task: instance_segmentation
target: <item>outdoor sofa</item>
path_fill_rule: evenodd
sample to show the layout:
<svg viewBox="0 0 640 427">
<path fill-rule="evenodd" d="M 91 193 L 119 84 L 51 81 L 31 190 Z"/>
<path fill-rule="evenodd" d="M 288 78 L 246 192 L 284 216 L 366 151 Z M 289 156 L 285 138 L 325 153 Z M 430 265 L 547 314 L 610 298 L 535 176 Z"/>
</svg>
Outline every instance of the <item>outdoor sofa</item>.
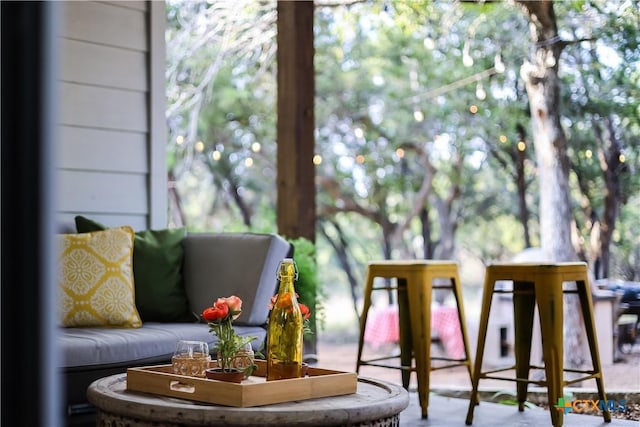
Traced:
<svg viewBox="0 0 640 427">
<path fill-rule="evenodd" d="M 91 382 L 101 377 L 124 372 L 129 367 L 169 363 L 178 340 L 198 340 L 207 342 L 212 349 L 217 339 L 200 318 L 201 311 L 217 298 L 236 295 L 243 300 L 242 313 L 233 326 L 240 335 L 257 337 L 252 346 L 260 350 L 266 338 L 266 324 L 270 299 L 277 290 L 276 271 L 281 259 L 294 255 L 292 245 L 281 237 L 273 234 L 243 233 L 186 233 L 183 229 L 175 230 L 145 231 L 135 233 L 132 262 L 135 281 L 135 299 L 141 322 L 140 326 L 61 327 L 57 340 L 61 350 L 60 365 L 65 391 L 65 408 L 67 419 L 93 410 L 86 398 L 86 391 Z M 77 230 L 88 232 L 106 228 L 84 217 L 76 217 Z M 79 234 L 63 234 L 74 238 Z"/>
</svg>

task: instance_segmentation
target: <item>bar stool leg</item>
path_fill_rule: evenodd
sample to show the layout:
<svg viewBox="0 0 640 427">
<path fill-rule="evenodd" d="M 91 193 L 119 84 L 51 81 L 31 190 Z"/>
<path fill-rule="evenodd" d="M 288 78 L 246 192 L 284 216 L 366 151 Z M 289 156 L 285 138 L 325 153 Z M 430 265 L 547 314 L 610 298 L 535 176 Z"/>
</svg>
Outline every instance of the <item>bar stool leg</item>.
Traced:
<svg viewBox="0 0 640 427">
<path fill-rule="evenodd" d="M 563 395 L 563 375 L 564 371 L 563 356 L 563 286 L 562 278 L 558 276 L 546 277 L 544 281 L 539 276 L 535 283 L 535 295 L 539 311 L 541 335 L 543 343 L 542 347 L 545 366 L 548 400 L 550 406 L 555 405 Z M 552 425 L 556 427 L 562 426 L 564 411 L 550 409 Z"/>
<path fill-rule="evenodd" d="M 399 338 L 401 373 L 403 387 L 408 390 L 410 381 L 411 371 L 411 367 L 413 356 L 412 352 L 413 348 L 412 331 L 409 300 L 406 279 L 402 278 L 397 278 L 397 284 L 398 288 L 397 292 L 398 304 L 399 326 Z"/>
<path fill-rule="evenodd" d="M 367 317 L 371 304 L 371 295 L 373 288 L 374 275 L 372 274 L 371 267 L 367 266 L 366 273 L 364 295 L 363 308 L 362 313 L 360 319 L 360 329 L 357 358 L 356 373 L 359 373 L 359 369 L 361 365 L 361 360 L 363 349 L 364 338 L 366 321 L 367 321 Z"/>
<path fill-rule="evenodd" d="M 530 357 L 532 341 L 532 335 L 534 320 L 535 298 L 533 291 L 533 285 L 528 282 L 520 282 L 514 281 L 513 288 L 514 328 L 515 358 L 515 370 L 516 378 L 528 380 L 530 369 Z M 520 412 L 524 411 L 528 388 L 528 382 L 524 381 L 518 381 L 516 387 L 517 392 L 518 408 Z"/>
<path fill-rule="evenodd" d="M 451 280 L 452 289 L 456 302 L 459 323 L 463 341 L 467 370 L 468 370 L 469 378 L 472 378 L 472 367 L 470 349 L 468 339 L 466 323 L 463 305 L 462 291 L 459 277 L 457 273 Z"/>
<path fill-rule="evenodd" d="M 582 311 L 584 323 L 590 351 L 593 369 L 599 375 L 595 378 L 599 396 L 599 399 L 605 403 L 603 410 L 603 417 L 605 422 L 611 422 L 611 416 L 605 392 L 597 340 L 595 333 L 596 329 L 593 313 L 593 306 L 590 289 L 587 282 L 583 281 L 578 281 L 576 283 Z"/>
<path fill-rule="evenodd" d="M 430 360 L 431 326 L 431 292 L 424 291 L 427 287 L 431 290 L 430 276 L 423 271 L 419 273 L 413 271 L 407 278 L 409 302 L 409 308 L 412 326 L 412 331 L 413 351 L 416 369 L 419 399 L 422 411 L 422 418 L 428 418 Z"/>
<path fill-rule="evenodd" d="M 466 421 L 466 425 L 471 425 L 473 420 L 473 414 L 475 406 L 479 404 L 478 391 L 478 385 L 481 374 L 484 349 L 490 309 L 492 301 L 494 288 L 496 279 L 492 273 L 492 269 L 489 265 L 486 270 L 483 291 L 481 310 L 475 359 L 473 366 L 472 384 L 472 388 Z"/>
</svg>

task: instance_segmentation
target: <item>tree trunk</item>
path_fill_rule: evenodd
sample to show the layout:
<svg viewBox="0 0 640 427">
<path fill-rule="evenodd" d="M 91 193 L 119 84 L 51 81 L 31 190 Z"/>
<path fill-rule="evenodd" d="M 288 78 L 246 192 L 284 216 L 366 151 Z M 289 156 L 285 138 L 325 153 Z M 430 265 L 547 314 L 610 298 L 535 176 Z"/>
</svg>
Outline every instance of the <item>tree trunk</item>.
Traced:
<svg viewBox="0 0 640 427">
<path fill-rule="evenodd" d="M 518 210 L 518 217 L 523 228 L 523 236 L 526 248 L 531 248 L 531 238 L 529 226 L 529 211 L 527 205 L 527 190 L 530 181 L 527 179 L 525 165 L 527 157 L 527 147 L 528 143 L 525 128 L 521 123 L 516 123 L 516 130 L 518 137 L 518 143 L 505 150 L 501 150 L 495 145 L 489 145 L 489 149 L 499 164 L 508 172 L 512 167 L 513 162 L 513 172 L 509 173 L 513 180 L 517 188 Z M 525 143 L 524 147 L 520 147 L 520 142 Z"/>
<path fill-rule="evenodd" d="M 438 198 L 434 198 L 435 203 L 434 204 L 437 210 L 440 229 L 440 239 L 434 251 L 434 259 L 449 260 L 454 258 L 455 252 L 455 233 L 457 228 L 457 224 L 452 211 L 452 204 Z"/>
<path fill-rule="evenodd" d="M 525 150 L 521 150 L 516 147 L 515 149 L 516 179 L 516 185 L 518 193 L 519 219 L 523 227 L 523 232 L 526 248 L 531 248 L 531 243 L 530 234 L 528 225 L 529 215 L 526 199 L 527 182 L 525 172 L 525 163 L 526 157 Z M 519 123 L 516 128 L 520 141 L 527 141 L 527 136 L 524 127 Z"/>
<path fill-rule="evenodd" d="M 346 275 L 348 280 L 352 299 L 353 309 L 359 321 L 360 319 L 360 315 L 357 302 L 359 298 L 357 290 L 359 286 L 349 260 L 348 251 L 348 242 L 341 228 L 337 222 L 330 219 L 324 220 L 323 218 L 319 218 L 319 230 L 333 249 L 337 255 L 339 263 Z M 326 228 L 329 224 L 334 228 L 335 232 L 330 234 Z M 332 237 L 333 233 L 336 237 Z"/>
<path fill-rule="evenodd" d="M 533 56 L 530 61 L 525 60 L 521 68 L 521 76 L 525 82 L 530 106 L 534 145 L 536 155 L 540 193 L 539 217 L 540 217 L 541 248 L 545 258 L 555 262 L 577 260 L 571 241 L 571 214 L 569 188 L 569 174 L 570 164 L 567 152 L 567 141 L 560 123 L 560 84 L 558 74 L 558 65 L 564 44 L 558 35 L 555 15 L 552 1 L 517 1 L 522 5 L 530 20 L 530 32 L 533 44 Z M 567 304 L 564 321 L 565 363 L 570 367 L 582 366 L 588 353 L 585 343 L 584 329 L 577 299 L 572 295 L 566 298 Z"/>
<path fill-rule="evenodd" d="M 172 171 L 168 171 L 168 187 L 169 209 L 169 213 L 170 221 L 177 227 L 181 227 L 185 225 L 185 220 L 184 213 L 182 207 L 182 203 L 180 195 L 176 187 L 176 179 Z"/>
<path fill-rule="evenodd" d="M 431 229 L 431 225 L 429 217 L 429 210 L 425 206 L 420 212 L 420 220 L 422 233 L 423 243 L 423 257 L 426 259 L 432 259 L 434 256 L 433 244 L 432 239 Z"/>
<path fill-rule="evenodd" d="M 594 126 L 594 131 L 599 145 L 598 156 L 605 183 L 604 211 L 600 223 L 599 246 L 600 260 L 599 258 L 598 268 L 595 272 L 597 278 L 604 278 L 609 277 L 610 257 L 610 247 L 615 226 L 616 221 L 619 215 L 622 201 L 619 170 L 621 166 L 620 157 L 621 152 L 620 143 L 617 139 L 613 123 L 610 117 L 605 117 L 605 123 L 607 126 L 605 138 L 599 126 Z"/>
</svg>

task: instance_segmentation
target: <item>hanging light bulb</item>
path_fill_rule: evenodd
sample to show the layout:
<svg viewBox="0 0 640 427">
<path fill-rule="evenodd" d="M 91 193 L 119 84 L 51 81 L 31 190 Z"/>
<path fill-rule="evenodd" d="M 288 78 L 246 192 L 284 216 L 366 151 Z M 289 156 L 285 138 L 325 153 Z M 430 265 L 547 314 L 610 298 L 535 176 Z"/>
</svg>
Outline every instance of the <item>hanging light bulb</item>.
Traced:
<svg viewBox="0 0 640 427">
<path fill-rule="evenodd" d="M 469 47 L 468 42 L 465 42 L 463 49 L 463 56 L 462 60 L 465 67 L 470 67 L 473 65 L 474 61 L 472 57 L 470 56 L 469 51 Z"/>
<path fill-rule="evenodd" d="M 475 91 L 476 97 L 480 100 L 484 100 L 486 97 L 486 93 L 481 82 L 479 80 L 477 83 L 476 89 L 476 93 Z"/>
<path fill-rule="evenodd" d="M 497 53 L 494 58 L 494 67 L 497 73 L 501 74 L 504 73 L 505 69 L 505 65 L 502 61 L 500 53 Z"/>
<path fill-rule="evenodd" d="M 551 53 L 549 55 L 548 53 L 544 62 L 547 67 L 550 68 L 554 67 L 556 64 L 556 60 L 555 56 Z"/>
<path fill-rule="evenodd" d="M 429 50 L 431 50 L 435 49 L 435 42 L 430 36 L 426 36 L 423 43 L 424 43 L 424 47 Z"/>
</svg>

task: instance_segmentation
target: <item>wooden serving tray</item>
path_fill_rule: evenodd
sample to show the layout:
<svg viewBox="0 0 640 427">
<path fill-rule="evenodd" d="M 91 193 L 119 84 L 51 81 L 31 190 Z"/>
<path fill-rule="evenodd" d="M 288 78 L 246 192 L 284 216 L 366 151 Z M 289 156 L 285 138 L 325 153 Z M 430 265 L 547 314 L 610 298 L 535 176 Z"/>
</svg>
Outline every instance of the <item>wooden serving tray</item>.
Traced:
<svg viewBox="0 0 640 427">
<path fill-rule="evenodd" d="M 357 373 L 308 367 L 308 376 L 300 378 L 271 381 L 266 381 L 266 361 L 256 360 L 257 370 L 240 384 L 174 374 L 170 364 L 127 369 L 127 390 L 150 393 L 164 396 L 235 407 L 249 407 L 279 403 L 355 393 L 357 388 Z M 216 362 L 211 362 L 211 367 L 215 366 Z"/>
</svg>

